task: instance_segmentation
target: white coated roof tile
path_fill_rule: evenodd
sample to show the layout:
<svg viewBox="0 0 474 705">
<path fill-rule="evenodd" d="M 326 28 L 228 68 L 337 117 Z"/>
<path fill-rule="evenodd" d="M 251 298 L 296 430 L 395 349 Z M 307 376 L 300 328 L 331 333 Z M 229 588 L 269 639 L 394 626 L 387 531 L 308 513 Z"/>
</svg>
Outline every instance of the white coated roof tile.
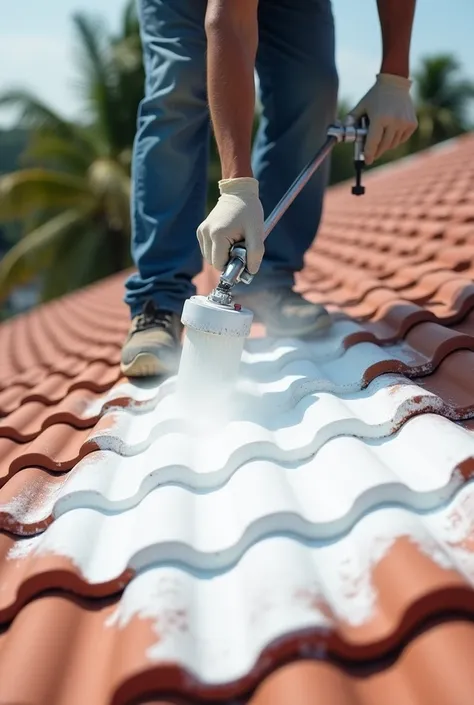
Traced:
<svg viewBox="0 0 474 705">
<path fill-rule="evenodd" d="M 40 535 L 15 541 L 7 556 L 10 561 L 33 561 L 42 556 L 63 556 L 92 585 L 110 583 L 131 570 L 139 572 L 126 589 L 112 622 L 124 627 L 132 617 L 154 618 L 162 631 L 148 654 L 149 660 L 177 660 L 206 682 L 220 683 L 245 675 L 267 643 L 284 634 L 311 627 L 334 629 L 338 619 L 357 626 L 371 619 L 378 599 L 372 580 L 372 570 L 399 538 L 406 537 L 441 568 L 457 568 L 468 583 L 474 580 L 473 557 L 462 547 L 473 528 L 464 508 L 474 501 L 474 489 L 462 477 L 460 466 L 474 457 L 474 435 L 435 412 L 450 413 L 440 398 L 400 375 L 383 374 L 361 390 L 361 381 L 367 365 L 385 359 L 381 348 L 364 342 L 345 351 L 333 341 L 333 360 L 314 344 L 249 341 L 243 362 L 243 373 L 231 419 L 226 425 L 215 419 L 184 419 L 177 401 L 174 378 L 159 386 L 149 383 L 119 385 L 96 403 L 131 397 L 131 407 L 109 410 L 91 437 L 102 450 L 91 453 L 76 465 L 60 488 L 44 500 L 52 503 L 55 521 Z M 186 632 L 170 627 L 164 639 L 162 629 L 167 613 L 184 608 L 191 626 Z"/>
<path fill-rule="evenodd" d="M 435 395 L 399 375 L 381 375 L 365 388 L 355 392 L 343 393 L 305 391 L 312 382 L 304 377 L 300 389 L 290 388 L 282 392 L 276 392 L 269 401 L 264 397 L 241 393 L 228 423 L 221 424 L 223 409 L 217 408 L 215 419 L 205 418 L 187 419 L 183 417 L 176 393 L 170 392 L 153 409 L 137 414 L 127 408 L 107 412 L 104 426 L 92 432 L 88 437 L 102 449 L 111 449 L 123 455 L 135 455 L 144 451 L 154 442 L 171 433 L 180 431 L 193 441 L 192 455 L 196 452 L 195 443 L 202 444 L 209 457 L 208 462 L 216 469 L 227 464 L 233 455 L 238 456 L 238 464 L 262 456 L 282 461 L 302 460 L 314 453 L 327 441 L 338 435 L 356 435 L 361 437 L 376 438 L 392 434 L 409 415 L 423 411 L 444 408 L 444 403 Z M 166 457 L 166 463 L 177 462 L 177 455 Z M 292 384 L 287 378 L 283 378 L 281 384 Z"/>
<path fill-rule="evenodd" d="M 294 572 L 295 554 L 300 565 L 298 572 L 321 584 L 322 595 L 334 613 L 352 609 L 347 595 L 347 605 L 339 603 L 345 580 L 355 584 L 362 578 L 369 584 L 371 580 L 371 566 L 380 560 L 397 538 L 407 537 L 443 568 L 456 567 L 470 583 L 474 580 L 474 554 L 463 545 L 473 531 L 474 487 L 469 483 L 463 487 L 450 504 L 429 513 L 419 513 L 403 508 L 382 506 L 365 515 L 346 533 L 334 541 L 334 536 L 311 538 L 314 529 L 301 520 L 301 514 L 271 514 L 272 505 L 289 506 L 282 487 L 273 485 L 272 496 L 259 499 L 256 492 L 238 504 L 228 493 L 218 508 L 212 495 L 196 496 L 183 490 L 169 488 L 150 494 L 133 510 L 112 514 L 86 509 L 76 509 L 61 516 L 41 534 L 33 538 L 18 540 L 9 551 L 8 560 L 53 554 L 70 558 L 90 585 L 115 580 L 128 568 L 140 571 L 160 563 L 175 564 L 202 577 L 239 571 L 248 554 L 262 556 L 275 545 L 286 546 L 278 561 L 280 571 Z M 294 510 L 316 513 L 324 504 L 324 498 L 320 497 L 302 507 L 293 499 Z M 251 525 L 259 506 L 270 510 Z M 254 568 L 257 576 L 263 570 Z"/>
<path fill-rule="evenodd" d="M 286 463 L 265 459 L 248 460 L 239 466 L 227 464 L 217 473 L 210 464 L 207 446 L 194 439 L 194 443 L 182 434 L 170 434 L 153 442 L 146 451 L 136 456 L 121 456 L 112 451 L 96 451 L 79 462 L 55 497 L 54 513 L 56 517 L 76 507 L 88 507 L 112 511 L 125 510 L 137 505 L 155 488 L 172 484 L 196 491 L 214 491 L 216 502 L 224 499 L 223 492 L 235 492 L 235 498 L 254 497 L 256 486 L 264 488 L 263 502 L 273 487 L 282 486 L 289 507 L 296 497 L 312 502 L 319 497 L 325 498 L 312 521 L 329 523 L 345 520 L 348 526 L 354 523 L 355 505 L 373 507 L 380 503 L 398 502 L 417 509 L 436 507 L 456 490 L 463 481 L 456 468 L 474 456 L 474 435 L 441 416 L 428 413 L 411 418 L 390 438 L 368 439 L 346 436 L 338 436 L 324 444 L 317 453 L 305 460 Z M 166 463 L 167 455 L 172 461 Z"/>
</svg>

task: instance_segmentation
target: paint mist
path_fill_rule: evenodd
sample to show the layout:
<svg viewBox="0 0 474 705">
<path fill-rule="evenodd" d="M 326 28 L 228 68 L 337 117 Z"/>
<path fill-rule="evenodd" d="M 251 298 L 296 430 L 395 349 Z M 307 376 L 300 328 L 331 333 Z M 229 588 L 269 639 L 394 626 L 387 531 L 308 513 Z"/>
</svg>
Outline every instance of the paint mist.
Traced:
<svg viewBox="0 0 474 705">
<path fill-rule="evenodd" d="M 195 418 L 203 415 L 220 423 L 225 422 L 233 397 L 239 373 L 242 354 L 246 339 L 249 333 L 253 316 L 252 311 L 225 308 L 211 303 L 207 298 L 196 296 L 186 301 L 183 311 L 182 321 L 185 327 L 185 334 L 177 380 L 177 395 L 180 406 L 184 414 Z"/>
<path fill-rule="evenodd" d="M 192 415 L 196 413 L 216 414 L 218 418 L 225 413 L 232 397 L 239 374 L 241 358 L 246 338 L 220 336 L 187 329 L 183 345 L 177 383 L 177 390 L 182 408 Z"/>
</svg>

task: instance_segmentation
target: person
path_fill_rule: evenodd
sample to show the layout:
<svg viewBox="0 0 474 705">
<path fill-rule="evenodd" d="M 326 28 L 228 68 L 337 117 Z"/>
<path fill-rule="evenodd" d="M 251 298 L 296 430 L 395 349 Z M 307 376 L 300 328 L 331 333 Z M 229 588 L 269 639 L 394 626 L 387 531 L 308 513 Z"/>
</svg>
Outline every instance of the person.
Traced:
<svg viewBox="0 0 474 705">
<path fill-rule="evenodd" d="M 307 336 L 330 325 L 330 316 L 323 306 L 311 303 L 293 291 L 295 273 L 302 269 L 304 254 L 316 237 L 328 178 L 328 160 L 315 174 L 264 242 L 263 221 L 325 140 L 327 127 L 336 117 L 339 79 L 335 59 L 335 27 L 331 0 L 138 0 L 140 29 L 146 77 L 144 95 L 139 107 L 132 165 L 132 255 L 137 270 L 126 280 L 124 300 L 130 308 L 131 326 L 122 348 L 121 369 L 126 376 L 162 375 L 176 370 L 182 329 L 180 317 L 185 300 L 196 292 L 192 279 L 201 271 L 203 258 L 220 271 L 225 267 L 232 243 L 245 240 L 249 272 L 258 274 L 250 285 L 238 284 L 235 288 L 236 300 L 253 310 L 255 319 L 263 322 L 269 335 Z M 374 84 L 348 116 L 353 119 L 367 114 L 370 126 L 366 142 L 365 156 L 367 165 L 408 139 L 418 124 L 410 95 L 409 56 L 416 0 L 376 0 L 382 39 L 382 61 Z M 215 206 L 205 218 L 208 158 L 211 126 L 214 133 L 221 163 L 220 195 Z M 255 104 L 255 72 L 258 77 L 261 114 L 258 130 L 252 145 Z"/>
</svg>

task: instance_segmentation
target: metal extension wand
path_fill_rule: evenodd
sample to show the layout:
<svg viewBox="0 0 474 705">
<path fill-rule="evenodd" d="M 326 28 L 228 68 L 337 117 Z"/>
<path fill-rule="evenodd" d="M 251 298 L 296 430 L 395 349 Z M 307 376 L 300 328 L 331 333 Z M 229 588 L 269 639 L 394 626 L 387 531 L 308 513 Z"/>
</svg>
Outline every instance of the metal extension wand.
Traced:
<svg viewBox="0 0 474 705">
<path fill-rule="evenodd" d="M 365 188 L 362 184 L 362 170 L 365 163 L 364 150 L 368 127 L 367 118 L 363 117 L 352 125 L 346 125 L 338 121 L 328 127 L 326 141 L 314 157 L 304 168 L 264 222 L 264 237 L 267 237 L 295 199 L 332 150 L 335 145 L 342 142 L 354 144 L 354 152 L 355 184 L 351 189 L 352 194 L 357 196 L 365 194 Z M 232 287 L 240 281 L 248 285 L 253 279 L 253 275 L 246 269 L 246 251 L 244 243 L 237 243 L 231 247 L 229 261 L 221 275 L 217 287 L 209 294 L 208 299 L 213 302 L 228 307 L 233 307 Z"/>
</svg>

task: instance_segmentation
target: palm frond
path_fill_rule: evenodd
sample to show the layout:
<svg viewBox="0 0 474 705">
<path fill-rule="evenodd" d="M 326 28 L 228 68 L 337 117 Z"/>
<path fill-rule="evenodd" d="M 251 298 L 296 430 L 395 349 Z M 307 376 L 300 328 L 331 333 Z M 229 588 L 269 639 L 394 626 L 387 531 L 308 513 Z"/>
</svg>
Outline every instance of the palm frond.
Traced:
<svg viewBox="0 0 474 705">
<path fill-rule="evenodd" d="M 91 16 L 81 13 L 75 13 L 72 18 L 83 70 L 91 77 L 102 84 L 107 85 L 113 82 L 113 78 L 110 74 L 110 68 L 107 58 L 107 48 L 109 43 L 109 39 L 107 31 L 103 22 L 100 18 Z"/>
<path fill-rule="evenodd" d="M 46 128 L 58 135 L 68 138 L 77 138 L 79 132 L 76 125 L 62 118 L 59 114 L 49 107 L 31 91 L 25 90 L 10 90 L 0 94 L 0 107 L 11 107 L 18 108 L 20 113 L 20 122 L 21 126 L 35 129 Z"/>
<path fill-rule="evenodd" d="M 102 223 L 79 222 L 78 227 L 74 230 L 73 237 L 65 237 L 60 239 L 52 254 L 44 280 L 41 292 L 41 301 L 48 301 L 91 283 L 114 272 L 111 262 L 111 258 L 106 246 L 107 232 Z"/>
<path fill-rule="evenodd" d="M 93 139 L 90 139 L 89 149 L 84 149 L 84 141 L 80 144 L 73 140 L 66 139 L 59 135 L 43 130 L 36 130 L 31 136 L 26 148 L 20 158 L 20 162 L 25 165 L 34 164 L 39 164 L 77 174 L 84 174 L 92 161 L 97 157 L 97 151 Z"/>
<path fill-rule="evenodd" d="M 130 177 L 116 161 L 103 159 L 95 162 L 89 170 L 89 183 L 95 195 L 100 202 L 109 228 L 126 233 L 130 233 L 130 198 L 131 186 Z"/>
<path fill-rule="evenodd" d="M 129 0 L 125 5 L 123 12 L 121 26 L 121 38 L 125 38 L 133 36 L 139 33 L 139 25 L 136 0 Z"/>
<path fill-rule="evenodd" d="M 474 84 L 460 75 L 461 66 L 456 57 L 450 54 L 441 54 L 433 56 L 423 57 L 417 70 L 414 75 L 417 112 L 419 116 L 419 126 L 417 132 L 413 137 L 411 144 L 425 147 L 451 137 L 457 136 L 468 129 L 467 108 L 474 95 Z"/>
<path fill-rule="evenodd" d="M 119 70 L 125 74 L 134 74 L 136 71 L 140 73 L 139 79 L 143 71 L 142 60 L 142 47 L 139 35 L 131 35 L 116 42 L 112 48 L 112 54 Z M 138 87 L 143 88 L 139 83 Z"/>
<path fill-rule="evenodd" d="M 39 209 L 55 209 L 76 206 L 83 207 L 92 206 L 94 202 L 93 196 L 86 181 L 82 178 L 61 172 L 50 171 L 42 168 L 34 168 L 13 172 L 0 177 L 0 219 L 5 221 L 10 220 L 22 219 Z"/>
<path fill-rule="evenodd" d="M 30 141 L 38 135 L 53 136 L 57 139 L 61 139 L 70 144 L 75 144 L 78 151 L 92 159 L 95 154 L 94 144 L 88 131 L 81 126 L 65 119 L 28 90 L 11 90 L 0 95 L 0 107 L 11 107 L 18 108 L 20 115 L 20 125 L 30 129 L 32 134 Z"/>
<path fill-rule="evenodd" d="M 111 58 L 110 45 L 111 41 L 101 21 L 97 19 L 79 13 L 72 16 L 81 51 L 84 80 L 84 97 L 94 118 L 96 128 L 102 136 L 104 149 L 103 153 L 110 157 L 119 149 L 123 148 L 123 143 L 120 118 L 123 109 L 118 94 L 119 75 L 116 66 Z"/>
<path fill-rule="evenodd" d="M 49 263 L 54 249 L 62 239 L 68 236 L 83 223 L 87 220 L 89 212 L 77 209 L 71 209 L 63 212 L 24 236 L 19 242 L 10 249 L 0 262 L 0 301 L 5 299 L 16 286 L 27 282 L 35 275 L 42 272 Z"/>
</svg>

